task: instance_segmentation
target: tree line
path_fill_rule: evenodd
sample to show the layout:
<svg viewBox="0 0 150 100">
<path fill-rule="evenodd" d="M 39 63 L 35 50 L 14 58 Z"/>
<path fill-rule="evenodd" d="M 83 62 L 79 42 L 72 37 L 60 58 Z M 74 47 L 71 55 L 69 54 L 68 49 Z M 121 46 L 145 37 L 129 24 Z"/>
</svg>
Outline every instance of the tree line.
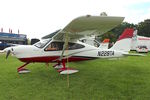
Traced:
<svg viewBox="0 0 150 100">
<path fill-rule="evenodd" d="M 106 33 L 101 36 L 100 37 L 101 42 L 102 41 L 107 38 L 110 39 L 110 42 L 115 42 L 124 30 L 124 29 L 129 28 L 133 28 L 138 30 L 138 33 L 137 34 L 141 36 L 143 36 L 150 37 L 150 19 L 148 19 L 144 20 L 144 21 L 137 24 L 130 23 L 126 22 L 123 22 L 118 26 Z"/>
</svg>

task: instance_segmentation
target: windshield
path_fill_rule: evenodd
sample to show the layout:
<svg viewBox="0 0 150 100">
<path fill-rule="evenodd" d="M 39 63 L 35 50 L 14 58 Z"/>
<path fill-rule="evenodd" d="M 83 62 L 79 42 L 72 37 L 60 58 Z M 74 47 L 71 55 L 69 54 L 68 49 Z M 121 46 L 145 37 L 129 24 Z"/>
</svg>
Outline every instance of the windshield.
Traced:
<svg viewBox="0 0 150 100">
<path fill-rule="evenodd" d="M 34 46 L 39 47 L 37 48 L 42 48 L 50 41 L 52 40 L 50 39 L 44 39 L 34 44 Z"/>
<path fill-rule="evenodd" d="M 54 32 L 47 35 L 43 37 L 42 38 L 42 39 L 46 39 L 51 38 L 59 32 L 61 30 L 58 30 Z"/>
</svg>

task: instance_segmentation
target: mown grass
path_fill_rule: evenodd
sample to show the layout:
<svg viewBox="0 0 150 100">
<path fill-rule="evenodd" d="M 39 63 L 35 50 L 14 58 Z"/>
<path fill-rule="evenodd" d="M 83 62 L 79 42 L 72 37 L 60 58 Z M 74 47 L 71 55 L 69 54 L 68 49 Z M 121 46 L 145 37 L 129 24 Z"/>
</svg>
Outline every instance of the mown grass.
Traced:
<svg viewBox="0 0 150 100">
<path fill-rule="evenodd" d="M 68 86 L 67 75 L 59 75 L 56 70 L 52 68 L 52 63 L 48 68 L 43 64 L 37 63 L 28 65 L 27 68 L 31 70 L 31 73 L 25 74 L 18 74 L 16 71 L 17 67 L 23 64 L 18 60 L 14 57 L 10 57 L 6 60 L 4 55 L 0 55 L 0 100 L 150 100 L 150 53 L 147 57 L 127 57 L 117 60 L 112 60 L 100 59 L 94 60 L 75 63 L 69 63 L 69 66 L 78 69 L 80 72 L 69 76 L 69 88 Z"/>
</svg>

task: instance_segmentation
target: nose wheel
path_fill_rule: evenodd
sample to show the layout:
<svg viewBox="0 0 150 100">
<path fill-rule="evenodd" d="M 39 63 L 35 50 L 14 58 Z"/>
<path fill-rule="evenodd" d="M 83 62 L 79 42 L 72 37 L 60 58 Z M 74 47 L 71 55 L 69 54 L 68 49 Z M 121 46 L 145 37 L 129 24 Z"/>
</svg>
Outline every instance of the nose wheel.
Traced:
<svg viewBox="0 0 150 100">
<path fill-rule="evenodd" d="M 30 63 L 25 63 L 25 64 L 18 68 L 17 71 L 19 74 L 23 74 L 28 73 L 31 71 L 29 70 L 24 68 L 25 66 L 29 64 Z"/>
<path fill-rule="evenodd" d="M 19 74 L 23 74 L 28 73 L 31 71 L 27 69 L 20 69 L 22 70 L 18 71 Z"/>
</svg>

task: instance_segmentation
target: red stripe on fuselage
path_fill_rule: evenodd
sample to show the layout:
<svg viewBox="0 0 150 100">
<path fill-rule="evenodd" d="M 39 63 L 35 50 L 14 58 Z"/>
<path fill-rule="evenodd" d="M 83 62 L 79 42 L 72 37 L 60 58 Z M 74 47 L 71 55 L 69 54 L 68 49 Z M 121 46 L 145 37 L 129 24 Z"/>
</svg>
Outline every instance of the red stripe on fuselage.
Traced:
<svg viewBox="0 0 150 100">
<path fill-rule="evenodd" d="M 52 56 L 48 56 L 44 57 L 37 57 L 23 58 L 19 58 L 20 61 L 25 62 L 47 62 L 45 63 L 52 62 L 57 62 L 57 61 L 60 57 L 61 56 L 56 56 L 50 57 Z M 81 61 L 93 59 L 94 58 L 82 57 L 69 57 L 68 60 L 70 62 Z M 67 61 L 67 59 L 64 59 L 64 61 Z"/>
</svg>

